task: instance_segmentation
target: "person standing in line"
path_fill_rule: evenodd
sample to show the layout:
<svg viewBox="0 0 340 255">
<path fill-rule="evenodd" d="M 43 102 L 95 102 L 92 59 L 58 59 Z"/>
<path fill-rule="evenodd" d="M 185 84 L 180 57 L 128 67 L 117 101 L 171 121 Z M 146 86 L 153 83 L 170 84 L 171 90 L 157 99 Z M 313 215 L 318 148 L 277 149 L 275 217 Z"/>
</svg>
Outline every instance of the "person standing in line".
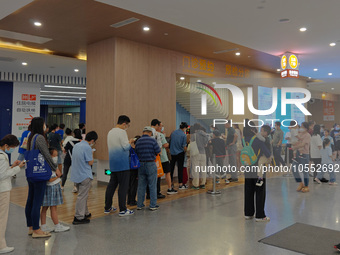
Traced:
<svg viewBox="0 0 340 255">
<path fill-rule="evenodd" d="M 5 235 L 7 224 L 9 211 L 10 201 L 10 192 L 12 188 L 11 177 L 20 172 L 20 170 L 24 169 L 25 161 L 16 160 L 12 166 L 10 166 L 9 159 L 7 154 L 11 154 L 14 150 L 19 144 L 17 137 L 13 135 L 7 135 L 2 139 L 0 141 L 0 254 L 8 253 L 13 251 L 15 247 L 8 247 L 6 242 Z"/>
<path fill-rule="evenodd" d="M 62 143 L 63 149 L 66 146 L 69 141 L 79 141 L 79 139 L 74 138 L 74 134 L 70 128 L 66 128 L 65 132 L 66 136 Z"/>
<path fill-rule="evenodd" d="M 227 119 L 227 123 L 225 125 L 227 132 L 226 144 L 229 162 L 230 168 L 235 167 L 237 167 L 236 159 L 237 149 L 237 144 L 236 146 L 238 136 L 235 130 L 231 125 L 230 122 L 232 121 L 228 120 Z M 231 178 L 225 180 L 227 185 L 230 182 L 238 182 L 238 179 L 237 172 L 231 171 Z"/>
<path fill-rule="evenodd" d="M 309 126 L 307 122 L 303 122 L 299 130 L 299 141 L 292 147 L 294 150 L 298 150 L 297 153 L 297 162 L 293 161 L 292 168 L 293 172 L 296 182 L 299 183 L 297 190 L 299 193 L 300 191 L 304 193 L 309 192 L 309 177 L 308 170 L 310 155 L 309 157 L 310 147 L 311 137 L 308 131 L 309 130 Z M 304 178 L 303 182 L 302 180 L 300 176 L 300 175 L 301 170 Z M 303 167 L 298 167 L 301 165 Z"/>
<path fill-rule="evenodd" d="M 25 151 L 26 153 L 27 147 L 27 141 L 29 136 L 31 132 L 31 123 L 28 127 L 28 129 L 23 132 L 21 137 L 18 151 L 19 154 L 18 159 L 19 161 L 23 161 L 25 159 L 24 156 Z M 23 147 L 23 143 L 26 138 L 26 143 Z"/>
<path fill-rule="evenodd" d="M 334 127 L 330 134 L 334 141 L 334 145 L 335 155 L 336 155 L 335 160 L 339 160 L 340 158 L 340 125 L 338 124 L 334 124 Z"/>
<path fill-rule="evenodd" d="M 130 206 L 136 206 L 137 204 L 136 198 L 138 186 L 138 168 L 136 169 L 130 169 L 130 175 L 129 182 L 128 195 L 127 204 Z M 134 139 L 134 146 L 138 140 L 142 136 L 137 135 Z M 131 149 L 133 149 L 132 147 Z"/>
<path fill-rule="evenodd" d="M 65 144 L 64 148 L 66 155 L 65 154 L 64 165 L 64 169 L 62 177 L 62 181 L 61 188 L 63 190 L 66 183 L 67 178 L 69 170 L 71 166 L 72 162 L 72 153 L 74 145 L 82 141 L 82 137 L 80 129 L 75 129 L 73 133 L 74 133 L 74 137 L 72 136 L 71 138 L 67 139 L 69 136 L 66 138 L 64 142 L 69 141 Z M 72 191 L 73 193 L 77 193 L 78 192 L 77 185 L 76 187 L 75 183 Z"/>
<path fill-rule="evenodd" d="M 192 189 L 199 190 L 201 187 L 201 189 L 205 189 L 206 179 L 206 174 L 207 176 L 206 169 L 207 169 L 206 152 L 205 148 L 206 148 L 209 140 L 208 135 L 203 131 L 201 126 L 199 123 L 195 123 L 193 127 L 191 128 L 191 132 L 192 134 L 190 138 L 191 139 L 190 143 L 195 142 L 197 146 L 199 153 L 196 155 L 189 156 L 191 157 L 192 169 L 192 178 L 193 176 L 192 185 Z"/>
<path fill-rule="evenodd" d="M 313 163 L 315 168 L 318 169 L 321 165 L 321 154 L 322 144 L 322 140 L 320 136 L 320 125 L 314 125 L 313 131 L 313 135 L 311 137 L 310 148 L 310 152 L 311 160 Z M 313 176 L 315 179 L 317 174 L 315 170 L 313 173 Z M 323 180 L 324 182 L 326 181 L 324 180 Z"/>
<path fill-rule="evenodd" d="M 87 133 L 85 139 L 74 146 L 73 151 L 72 158 L 72 162 L 71 181 L 77 184 L 78 193 L 76 202 L 75 207 L 75 214 L 73 222 L 74 225 L 81 224 L 85 224 L 90 223 L 90 219 L 91 215 L 88 210 L 87 203 L 90 187 L 91 189 L 93 177 L 91 166 L 93 165 L 94 161 L 93 155 L 94 151 L 92 148 L 95 144 L 98 138 L 96 131 L 92 131 Z"/>
<path fill-rule="evenodd" d="M 62 139 L 60 135 L 56 133 L 58 126 L 57 124 L 53 124 L 50 129 L 51 131 L 48 136 L 49 146 L 57 149 L 58 153 L 58 167 L 61 172 L 63 167 L 62 164 L 63 162 L 62 157 L 63 151 L 62 153 L 62 148 L 61 143 L 62 145 Z"/>
<path fill-rule="evenodd" d="M 104 213 L 108 214 L 117 210 L 112 205 L 112 200 L 116 189 L 119 184 L 118 196 L 120 210 L 119 215 L 120 217 L 127 216 L 134 214 L 134 211 L 127 209 L 126 205 L 126 201 L 127 193 L 129 185 L 130 171 L 129 152 L 131 147 L 134 143 L 134 139 L 129 140 L 126 132 L 130 125 L 130 118 L 125 115 L 120 115 L 116 127 L 110 130 L 107 137 L 107 141 L 109 153 L 109 161 L 111 174 L 109 183 L 108 183 L 105 195 L 105 207 Z"/>
<path fill-rule="evenodd" d="M 25 211 L 27 226 L 29 230 L 28 234 L 35 238 L 40 238 L 49 237 L 52 235 L 41 230 L 39 225 L 40 217 L 40 210 L 43 200 L 45 192 L 46 186 L 46 181 L 34 181 L 27 179 L 28 185 L 29 186 L 27 202 L 26 201 Z M 50 167 L 52 169 L 57 169 L 58 166 L 54 163 L 48 149 L 48 143 L 45 136 L 45 132 L 46 128 L 45 123 L 43 118 L 39 117 L 34 117 L 31 122 L 31 133 L 28 140 L 27 147 L 28 151 L 35 149 L 39 150 L 44 159 Z"/>
<path fill-rule="evenodd" d="M 266 174 L 263 175 L 262 184 L 261 186 L 256 185 L 258 180 L 257 173 L 257 168 L 254 169 L 256 170 L 245 172 L 244 196 L 244 207 L 245 219 L 248 220 L 254 219 L 254 213 L 256 222 L 266 222 L 270 221 L 270 218 L 266 216 L 265 210 L 266 190 Z M 252 122 L 247 119 L 245 121 L 246 124 L 243 130 L 244 139 L 246 143 L 250 143 L 253 139 L 251 146 L 253 150 L 255 155 L 257 155 L 257 162 L 253 165 L 258 167 L 258 162 L 261 157 L 264 156 L 268 159 L 271 155 L 270 151 L 267 148 L 264 142 L 263 142 L 255 135 L 257 132 L 256 128 L 250 127 L 256 125 Z M 271 132 L 268 129 L 267 132 Z"/>
<path fill-rule="evenodd" d="M 80 129 L 82 134 L 83 140 L 85 140 L 86 132 L 86 130 L 85 123 L 81 123 L 77 126 L 79 126 L 79 130 Z"/>
<path fill-rule="evenodd" d="M 60 124 L 58 130 L 57 129 L 55 133 L 60 135 L 61 139 L 64 140 L 64 132 L 65 124 L 61 123 L 63 124 Z"/>
<path fill-rule="evenodd" d="M 152 137 L 156 139 L 157 143 L 158 144 L 161 149 L 162 147 L 162 139 L 160 135 L 160 133 L 162 126 L 162 122 L 157 119 L 153 119 L 151 122 L 152 133 Z M 157 197 L 158 199 L 162 199 L 166 196 L 161 193 L 161 177 L 158 177 L 157 180 Z M 147 188 L 147 197 L 149 197 L 149 191 Z M 162 151 L 161 152 L 162 154 Z"/>
<path fill-rule="evenodd" d="M 189 125 L 185 122 L 181 122 L 179 129 L 176 130 L 171 134 L 170 139 L 170 147 L 171 159 L 170 163 L 171 169 L 171 180 L 173 184 L 173 176 L 176 163 L 177 162 L 178 171 L 178 175 L 179 189 L 183 190 L 188 188 L 187 185 L 183 184 L 183 171 L 185 154 L 187 147 L 187 140 L 186 131 Z"/>
<path fill-rule="evenodd" d="M 309 126 L 308 133 L 312 136 L 313 135 L 314 127 L 316 123 L 315 121 L 311 120 L 308 122 Z"/>
<path fill-rule="evenodd" d="M 323 142 L 323 148 L 321 151 L 322 158 L 321 162 L 322 166 L 321 170 L 317 175 L 315 179 L 315 181 L 319 184 L 321 184 L 321 180 L 323 179 L 324 172 L 326 172 L 325 170 L 326 168 L 330 176 L 330 180 L 329 185 L 337 185 L 336 180 L 334 163 L 333 162 L 333 157 L 330 141 L 328 138 L 325 138 Z"/>
<path fill-rule="evenodd" d="M 241 162 L 240 158 L 242 147 L 243 149 L 242 140 L 242 133 L 241 129 L 240 129 L 238 124 L 233 124 L 235 131 L 237 135 L 237 139 L 236 144 L 237 149 L 236 156 L 237 166 L 238 170 L 241 166 Z"/>
<path fill-rule="evenodd" d="M 284 134 L 282 130 L 281 129 L 281 123 L 279 122 L 275 122 L 275 132 L 274 130 L 272 145 L 273 143 L 273 151 L 274 159 L 276 163 L 277 166 L 281 166 L 279 165 L 285 166 L 285 163 L 282 157 L 281 158 L 282 147 L 282 143 L 284 136 Z"/>
<path fill-rule="evenodd" d="M 213 155 L 215 155 L 216 162 L 216 166 L 218 166 L 222 169 L 224 165 L 224 161 L 226 156 L 226 152 L 225 143 L 223 139 L 221 138 L 221 134 L 218 130 L 214 130 L 216 131 L 213 131 L 213 136 L 211 140 L 209 142 L 210 145 L 211 143 Z M 218 179 L 222 178 L 223 174 L 224 173 L 220 172 L 218 173 L 216 170 L 216 183 L 220 183 L 220 180 Z"/>
<path fill-rule="evenodd" d="M 138 171 L 138 189 L 137 210 L 141 210 L 145 206 L 144 204 L 146 189 L 147 184 L 150 190 L 150 205 L 149 209 L 153 211 L 158 210 L 159 206 L 157 204 L 157 168 L 155 160 L 157 155 L 161 152 L 161 150 L 156 141 L 152 136 L 152 127 L 146 126 L 143 130 L 143 135 L 136 143 L 135 149 L 137 154 L 140 161 L 140 167 Z"/>
<path fill-rule="evenodd" d="M 322 138 L 323 142 L 325 138 L 326 140 L 326 138 L 330 140 L 330 144 L 333 154 L 334 158 L 333 156 L 334 160 L 336 158 L 335 149 L 334 141 L 331 135 L 330 136 L 330 132 L 329 129 L 324 129 L 324 136 Z"/>
</svg>

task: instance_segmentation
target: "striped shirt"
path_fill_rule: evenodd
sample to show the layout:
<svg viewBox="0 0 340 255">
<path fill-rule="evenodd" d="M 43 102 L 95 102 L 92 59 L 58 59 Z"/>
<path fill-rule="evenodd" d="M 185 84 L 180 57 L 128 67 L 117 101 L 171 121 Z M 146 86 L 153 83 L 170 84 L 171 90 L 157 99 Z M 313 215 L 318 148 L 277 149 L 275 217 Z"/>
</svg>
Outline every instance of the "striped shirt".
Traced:
<svg viewBox="0 0 340 255">
<path fill-rule="evenodd" d="M 156 159 L 156 155 L 160 153 L 161 151 L 159 146 L 156 140 L 153 138 L 147 135 L 143 135 L 136 143 L 136 145 L 135 150 L 137 154 L 140 161 L 153 161 Z"/>
</svg>

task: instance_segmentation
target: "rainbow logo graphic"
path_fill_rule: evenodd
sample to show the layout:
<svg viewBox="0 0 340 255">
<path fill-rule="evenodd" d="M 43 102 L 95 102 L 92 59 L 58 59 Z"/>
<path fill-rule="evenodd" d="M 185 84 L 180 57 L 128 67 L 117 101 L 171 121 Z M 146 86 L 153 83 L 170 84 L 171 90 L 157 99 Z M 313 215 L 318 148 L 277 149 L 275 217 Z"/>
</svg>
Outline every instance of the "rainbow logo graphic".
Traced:
<svg viewBox="0 0 340 255">
<path fill-rule="evenodd" d="M 222 101 L 219 95 L 215 89 L 211 86 L 207 84 L 200 82 L 196 82 L 204 86 L 212 91 L 217 97 L 222 107 Z M 215 104 L 216 107 L 217 105 L 217 103 L 214 96 L 213 95 L 210 91 L 204 88 L 198 87 L 197 88 L 204 91 L 205 92 L 211 97 Z"/>
</svg>

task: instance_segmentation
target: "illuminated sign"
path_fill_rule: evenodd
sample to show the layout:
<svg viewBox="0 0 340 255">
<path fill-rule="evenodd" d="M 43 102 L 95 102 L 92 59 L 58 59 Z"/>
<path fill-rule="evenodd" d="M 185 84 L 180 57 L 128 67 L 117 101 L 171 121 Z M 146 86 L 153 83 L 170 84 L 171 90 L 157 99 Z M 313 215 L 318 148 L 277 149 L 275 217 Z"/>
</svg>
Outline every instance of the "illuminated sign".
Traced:
<svg viewBox="0 0 340 255">
<path fill-rule="evenodd" d="M 281 67 L 282 69 L 281 74 L 281 78 L 288 78 L 286 77 L 295 78 L 299 78 L 299 64 L 297 56 L 293 54 L 289 53 L 285 53 L 281 58 Z"/>
</svg>

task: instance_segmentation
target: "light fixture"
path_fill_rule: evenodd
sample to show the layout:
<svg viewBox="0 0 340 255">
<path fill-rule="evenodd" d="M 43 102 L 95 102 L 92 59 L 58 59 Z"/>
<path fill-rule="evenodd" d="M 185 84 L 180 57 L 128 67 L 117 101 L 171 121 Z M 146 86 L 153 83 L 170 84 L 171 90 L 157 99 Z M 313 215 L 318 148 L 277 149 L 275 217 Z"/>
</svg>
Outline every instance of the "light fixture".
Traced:
<svg viewBox="0 0 340 255">
<path fill-rule="evenodd" d="M 55 93 L 59 94 L 57 93 L 62 94 L 77 94 L 86 95 L 86 92 L 71 92 L 57 91 L 41 91 L 41 93 Z"/>
<path fill-rule="evenodd" d="M 50 98 L 50 97 L 65 98 L 78 98 L 78 96 L 66 96 L 52 95 L 41 95 L 41 97 L 45 97 L 46 99 L 46 97 Z M 87 97 L 82 97 L 85 98 Z"/>
<path fill-rule="evenodd" d="M 316 68 L 314 68 L 313 71 L 318 71 L 318 69 Z"/>
<path fill-rule="evenodd" d="M 329 44 L 331 47 L 336 46 L 336 43 L 333 42 Z"/>
<path fill-rule="evenodd" d="M 74 69 L 74 72 L 79 72 L 79 69 Z"/>
<path fill-rule="evenodd" d="M 312 79 L 312 77 L 308 77 L 308 79 Z"/>
<path fill-rule="evenodd" d="M 277 69 L 277 72 L 280 72 L 281 70 L 282 69 Z"/>
<path fill-rule="evenodd" d="M 47 98 L 43 97 L 40 97 L 41 100 L 46 100 L 46 101 L 50 100 L 57 101 L 74 101 L 77 99 L 65 99 L 67 98 L 63 99 L 52 98 L 54 99 L 50 98 L 46 97 Z"/>
<path fill-rule="evenodd" d="M 326 96 L 326 94 L 324 93 L 322 93 L 322 98 L 325 98 Z"/>
<path fill-rule="evenodd" d="M 212 82 L 213 85 L 216 85 L 216 82 Z"/>
<path fill-rule="evenodd" d="M 24 66 L 27 66 L 27 62 L 22 62 L 23 67 Z"/>
<path fill-rule="evenodd" d="M 144 32 L 145 31 L 149 31 L 151 29 L 148 27 L 143 27 Z"/>
<path fill-rule="evenodd" d="M 82 98 L 79 98 L 79 100 L 82 100 Z"/>
<path fill-rule="evenodd" d="M 239 52 L 236 52 L 235 55 L 238 56 L 242 53 Z"/>
<path fill-rule="evenodd" d="M 201 80 L 197 80 L 197 82 L 201 82 Z"/>
<path fill-rule="evenodd" d="M 332 73 L 328 73 L 329 76 L 332 76 Z"/>
<path fill-rule="evenodd" d="M 308 29 L 305 27 L 303 27 L 299 29 L 301 33 L 302 32 L 304 32 Z"/>
<path fill-rule="evenodd" d="M 334 90 L 334 88 L 331 88 L 331 90 Z"/>
<path fill-rule="evenodd" d="M 37 21 L 36 22 L 35 20 L 34 25 L 38 27 L 42 26 L 42 23 Z"/>
<path fill-rule="evenodd" d="M 168 36 L 168 33 L 164 33 L 165 36 Z"/>
<path fill-rule="evenodd" d="M 180 77 L 181 80 L 185 80 L 185 77 Z"/>
<path fill-rule="evenodd" d="M 65 86 L 51 85 L 44 85 L 45 87 L 54 88 L 59 88 L 74 89 L 85 89 L 86 91 L 86 87 L 79 87 Z"/>
<path fill-rule="evenodd" d="M 284 19 L 280 19 L 279 22 L 281 23 L 285 23 L 290 22 L 290 19 L 286 18 L 282 18 Z"/>
</svg>

